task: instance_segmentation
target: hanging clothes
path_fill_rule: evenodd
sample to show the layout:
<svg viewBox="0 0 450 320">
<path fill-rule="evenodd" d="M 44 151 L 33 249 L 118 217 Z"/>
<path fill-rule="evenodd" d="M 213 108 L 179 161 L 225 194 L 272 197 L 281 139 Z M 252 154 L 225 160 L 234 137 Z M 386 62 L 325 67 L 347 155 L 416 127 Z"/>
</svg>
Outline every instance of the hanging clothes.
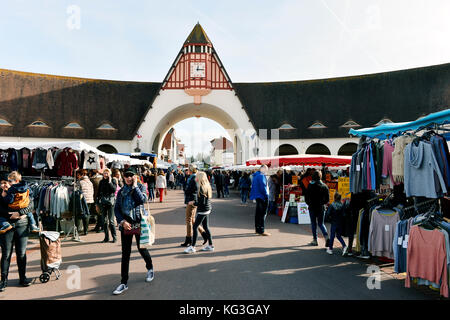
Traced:
<svg viewBox="0 0 450 320">
<path fill-rule="evenodd" d="M 69 176 L 69 177 L 73 176 L 73 174 L 74 170 L 78 168 L 77 158 L 75 154 L 67 149 L 65 149 L 61 152 L 60 152 L 55 162 L 55 167 L 57 168 L 57 172 L 58 176 Z"/>
<path fill-rule="evenodd" d="M 439 167 L 431 144 L 425 141 L 418 141 L 418 145 L 414 142 L 407 145 L 404 151 L 404 181 L 406 197 L 417 196 L 432 198 L 442 197 L 447 191 L 446 185 Z"/>
<path fill-rule="evenodd" d="M 441 285 L 440 290 L 441 295 L 448 298 L 449 294 L 447 252 L 445 237 L 443 233 L 437 229 L 431 230 L 427 230 L 417 225 L 411 227 L 408 243 L 407 258 L 407 272 L 405 286 L 409 288 L 411 285 L 411 277 L 424 279 Z"/>
<path fill-rule="evenodd" d="M 99 170 L 100 168 L 99 155 L 94 152 L 90 151 L 83 151 L 82 155 L 82 159 L 84 159 L 83 166 L 84 169 L 94 169 Z"/>
<path fill-rule="evenodd" d="M 372 210 L 369 233 L 368 249 L 373 256 L 384 257 L 391 259 L 394 259 L 393 244 L 394 236 L 398 221 L 400 220 L 400 216 L 398 210 L 394 209 L 384 209 L 377 207 Z"/>
<path fill-rule="evenodd" d="M 392 170 L 395 183 L 399 183 L 403 182 L 404 176 L 404 152 L 406 145 L 410 144 L 413 140 L 415 136 L 404 135 L 406 136 L 401 136 L 394 139 L 394 143 L 395 147 L 392 156 Z"/>
</svg>

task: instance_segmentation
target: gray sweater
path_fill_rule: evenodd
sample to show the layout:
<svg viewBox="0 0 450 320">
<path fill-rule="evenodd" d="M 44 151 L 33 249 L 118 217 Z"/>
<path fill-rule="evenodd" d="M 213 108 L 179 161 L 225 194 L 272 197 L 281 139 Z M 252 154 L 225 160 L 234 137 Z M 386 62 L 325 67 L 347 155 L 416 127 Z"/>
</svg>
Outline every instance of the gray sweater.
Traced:
<svg viewBox="0 0 450 320">
<path fill-rule="evenodd" d="M 431 143 L 420 141 L 417 147 L 413 142 L 407 145 L 404 151 L 404 184 L 406 195 L 407 197 L 414 196 L 421 196 L 429 198 L 437 198 L 442 196 L 442 193 L 447 193 L 447 189 L 432 148 Z"/>
</svg>

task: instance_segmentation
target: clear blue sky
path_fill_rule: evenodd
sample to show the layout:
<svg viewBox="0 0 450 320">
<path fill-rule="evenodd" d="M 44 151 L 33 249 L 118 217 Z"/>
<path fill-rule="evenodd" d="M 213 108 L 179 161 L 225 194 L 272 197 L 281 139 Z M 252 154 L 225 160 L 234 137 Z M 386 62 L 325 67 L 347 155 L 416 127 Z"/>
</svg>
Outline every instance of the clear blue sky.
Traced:
<svg viewBox="0 0 450 320">
<path fill-rule="evenodd" d="M 9 0 L 0 2 L 0 68 L 52 74 L 106 79 L 161 82 L 189 33 L 197 22 L 201 23 L 216 49 L 233 82 L 252 82 L 302 80 L 381 72 L 450 62 L 450 0 L 397 0 L 393 1 L 357 0 L 240 0 L 216 1 L 194 0 L 147 1 L 143 0 L 112 1 L 100 0 Z M 71 4 L 80 10 L 79 20 L 74 18 L 74 11 L 69 11 Z"/>
</svg>

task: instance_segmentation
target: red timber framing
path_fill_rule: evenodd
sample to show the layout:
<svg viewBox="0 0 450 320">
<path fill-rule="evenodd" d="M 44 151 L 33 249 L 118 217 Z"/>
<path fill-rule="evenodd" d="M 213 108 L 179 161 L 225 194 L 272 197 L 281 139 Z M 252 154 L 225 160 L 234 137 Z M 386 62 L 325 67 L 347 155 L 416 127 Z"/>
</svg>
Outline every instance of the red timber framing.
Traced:
<svg viewBox="0 0 450 320">
<path fill-rule="evenodd" d="M 185 46 L 180 52 L 163 84 L 162 89 L 183 89 L 200 88 L 226 90 L 233 90 L 228 77 L 220 61 L 212 47 L 204 44 L 190 44 L 189 46 Z M 190 68 L 191 62 L 205 62 L 205 78 L 195 77 L 190 77 Z"/>
</svg>

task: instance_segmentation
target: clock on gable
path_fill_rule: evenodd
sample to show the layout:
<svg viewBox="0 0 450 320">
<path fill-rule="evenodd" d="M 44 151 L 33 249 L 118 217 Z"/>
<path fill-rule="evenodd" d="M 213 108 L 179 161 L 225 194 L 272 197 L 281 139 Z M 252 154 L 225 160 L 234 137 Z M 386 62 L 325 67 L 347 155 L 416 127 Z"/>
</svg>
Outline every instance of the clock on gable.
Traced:
<svg viewBox="0 0 450 320">
<path fill-rule="evenodd" d="M 206 66 L 205 62 L 191 62 L 190 65 L 190 76 L 196 78 L 204 78 L 206 74 L 205 71 L 205 66 Z"/>
</svg>

